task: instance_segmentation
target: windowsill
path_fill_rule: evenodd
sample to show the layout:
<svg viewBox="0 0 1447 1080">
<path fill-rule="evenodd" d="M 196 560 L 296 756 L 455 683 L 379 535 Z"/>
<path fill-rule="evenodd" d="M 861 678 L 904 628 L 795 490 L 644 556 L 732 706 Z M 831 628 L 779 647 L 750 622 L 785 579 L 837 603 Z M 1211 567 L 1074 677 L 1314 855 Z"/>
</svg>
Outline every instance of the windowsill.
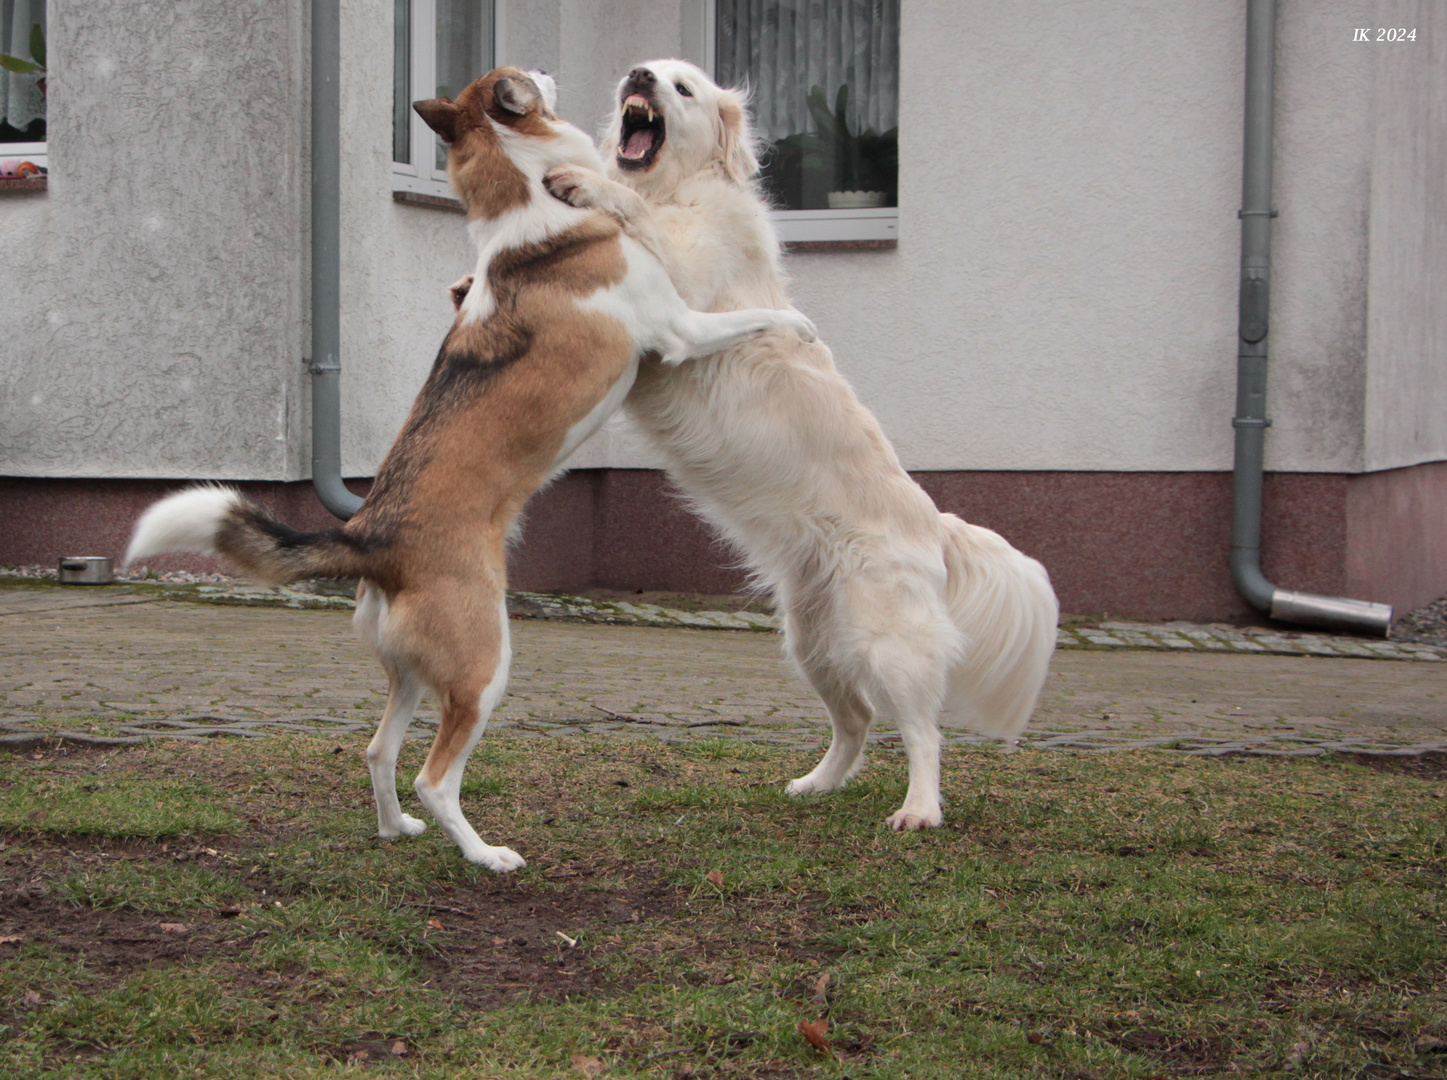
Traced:
<svg viewBox="0 0 1447 1080">
<path fill-rule="evenodd" d="M 896 246 L 898 235 L 898 207 L 873 208 L 842 210 L 775 210 L 769 214 L 781 240 L 790 250 L 886 250 Z M 835 246 L 848 243 L 849 247 Z"/>
<path fill-rule="evenodd" d="M 0 194 L 11 193 L 24 193 L 45 192 L 48 188 L 48 177 L 44 176 L 22 178 L 12 177 L 0 177 Z"/>
<path fill-rule="evenodd" d="M 857 210 L 773 211 L 770 216 L 786 252 L 804 254 L 855 251 L 887 251 L 897 249 L 898 209 L 891 207 Z M 430 192 L 393 188 L 392 197 L 398 203 L 462 213 L 465 209 L 459 199 Z"/>
<path fill-rule="evenodd" d="M 803 241 L 784 241 L 782 246 L 785 253 L 804 254 L 856 251 L 873 251 L 896 250 L 898 246 L 897 239 L 879 239 L 875 240 L 825 240 Z"/>
<path fill-rule="evenodd" d="M 395 202 L 463 213 L 465 209 L 460 201 L 455 198 L 414 191 L 394 190 L 392 194 Z"/>
</svg>

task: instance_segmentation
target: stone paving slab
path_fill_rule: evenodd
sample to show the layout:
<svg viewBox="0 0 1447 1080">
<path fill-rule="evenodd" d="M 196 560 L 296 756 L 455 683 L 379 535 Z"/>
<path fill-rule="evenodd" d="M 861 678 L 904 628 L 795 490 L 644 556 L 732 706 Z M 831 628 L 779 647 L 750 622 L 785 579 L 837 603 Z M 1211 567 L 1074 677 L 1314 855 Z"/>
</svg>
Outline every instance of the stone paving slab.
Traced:
<svg viewBox="0 0 1447 1080">
<path fill-rule="evenodd" d="M 352 634 L 345 610 L 184 603 L 152 597 L 141 603 L 118 592 L 116 603 L 70 602 L 23 606 L 9 588 L 0 590 L 0 741 L 24 741 L 63 732 L 80 739 L 132 741 L 152 737 L 202 738 L 280 733 L 370 732 L 386 698 L 385 676 Z M 1447 664 L 1381 662 L 1381 651 L 1357 657 L 1313 653 L 1122 645 L 1066 648 L 1057 653 L 1039 710 L 1020 745 L 1079 752 L 1154 746 L 1194 753 L 1316 754 L 1336 750 L 1389 753 L 1447 750 Z M 514 660 L 509 690 L 492 727 L 541 738 L 588 732 L 668 740 L 724 737 L 814 747 L 827 741 L 827 716 L 815 695 L 784 661 L 777 635 L 585 622 L 571 618 L 513 620 Z M 414 732 L 428 738 L 437 712 L 425 703 Z M 946 730 L 950 743 L 982 743 L 968 731 Z M 886 725 L 871 737 L 878 744 L 896 744 L 899 738 Z M 1150 633 L 1186 635 L 1189 631 L 1168 626 Z"/>
</svg>

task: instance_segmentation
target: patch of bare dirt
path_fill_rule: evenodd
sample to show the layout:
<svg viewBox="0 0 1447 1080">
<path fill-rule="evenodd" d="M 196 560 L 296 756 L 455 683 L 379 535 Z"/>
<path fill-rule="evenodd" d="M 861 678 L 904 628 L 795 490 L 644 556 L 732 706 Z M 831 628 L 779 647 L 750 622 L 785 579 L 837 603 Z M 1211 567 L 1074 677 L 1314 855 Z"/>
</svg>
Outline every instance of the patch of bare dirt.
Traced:
<svg viewBox="0 0 1447 1080">
<path fill-rule="evenodd" d="M 1447 751 L 1430 751 L 1421 754 L 1409 755 L 1390 755 L 1355 753 L 1338 753 L 1339 758 L 1369 767 L 1375 771 L 1407 775 L 1424 780 L 1447 780 Z"/>
<path fill-rule="evenodd" d="M 190 962 L 233 962 L 233 981 L 244 985 L 262 978 L 247 962 L 255 941 L 236 920 L 252 906 L 269 904 L 280 893 L 266 871 L 247 867 L 246 851 L 233 843 L 233 850 L 156 843 L 72 840 L 62 844 L 36 837 L 0 849 L 0 964 L 28 945 L 48 946 L 61 954 L 84 958 L 91 974 L 104 982 L 119 981 L 135 971 Z M 686 905 L 686 894 L 646 874 L 602 879 L 592 868 L 558 868 L 548 876 L 555 882 L 566 879 L 572 888 L 551 890 L 508 877 L 486 877 L 472 883 L 440 886 L 436 894 L 404 901 L 426 917 L 427 927 L 416 948 L 429 982 L 474 1010 L 516 999 L 554 999 L 597 992 L 613 985 L 596 970 L 590 958 L 595 949 L 607 950 L 615 928 L 671 917 Z M 171 914 L 91 907 L 68 902 L 53 886 L 68 875 L 123 860 L 155 864 L 182 861 L 203 865 L 236 884 L 240 895 L 214 910 L 189 909 Z"/>
</svg>

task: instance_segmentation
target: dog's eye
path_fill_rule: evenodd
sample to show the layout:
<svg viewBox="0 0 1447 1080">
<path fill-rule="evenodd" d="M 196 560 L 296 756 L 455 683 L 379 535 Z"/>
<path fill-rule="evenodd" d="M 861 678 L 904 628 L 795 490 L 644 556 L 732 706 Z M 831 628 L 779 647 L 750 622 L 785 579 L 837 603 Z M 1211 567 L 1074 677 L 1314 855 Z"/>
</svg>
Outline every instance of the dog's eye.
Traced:
<svg viewBox="0 0 1447 1080">
<path fill-rule="evenodd" d="M 679 94 L 685 97 L 692 97 L 693 95 L 690 89 L 684 84 L 680 82 L 675 84 L 675 88 Z"/>
</svg>

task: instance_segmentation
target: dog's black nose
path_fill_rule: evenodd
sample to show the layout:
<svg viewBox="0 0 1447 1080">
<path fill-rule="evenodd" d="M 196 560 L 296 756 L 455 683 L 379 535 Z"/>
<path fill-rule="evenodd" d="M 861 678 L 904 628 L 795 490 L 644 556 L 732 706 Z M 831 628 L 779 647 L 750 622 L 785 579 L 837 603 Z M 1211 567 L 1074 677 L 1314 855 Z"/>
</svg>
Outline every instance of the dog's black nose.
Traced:
<svg viewBox="0 0 1447 1080">
<path fill-rule="evenodd" d="M 650 90 L 656 83 L 656 76 L 648 68 L 638 67 L 628 72 L 628 89 L 643 92 Z"/>
</svg>

